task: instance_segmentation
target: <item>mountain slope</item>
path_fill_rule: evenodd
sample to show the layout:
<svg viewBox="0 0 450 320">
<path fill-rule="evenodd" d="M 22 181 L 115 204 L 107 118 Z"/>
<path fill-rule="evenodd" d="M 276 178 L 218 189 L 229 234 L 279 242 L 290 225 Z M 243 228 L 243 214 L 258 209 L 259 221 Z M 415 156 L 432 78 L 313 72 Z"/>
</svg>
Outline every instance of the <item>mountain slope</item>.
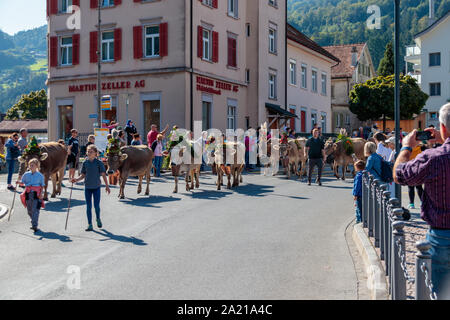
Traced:
<svg viewBox="0 0 450 320">
<path fill-rule="evenodd" d="M 394 0 L 288 0 L 289 22 L 321 45 L 332 45 L 367 42 L 376 68 L 383 55 L 387 42 L 393 39 L 394 27 Z M 412 44 L 414 35 L 427 27 L 428 19 L 428 0 L 409 0 L 401 2 L 401 33 L 400 40 L 402 48 L 401 54 L 404 55 L 405 45 Z M 367 19 L 372 15 L 366 12 L 370 5 L 376 5 L 380 7 L 381 19 L 381 29 L 368 30 L 366 23 Z M 442 16 L 450 9 L 450 0 L 435 0 L 436 19 Z"/>
</svg>

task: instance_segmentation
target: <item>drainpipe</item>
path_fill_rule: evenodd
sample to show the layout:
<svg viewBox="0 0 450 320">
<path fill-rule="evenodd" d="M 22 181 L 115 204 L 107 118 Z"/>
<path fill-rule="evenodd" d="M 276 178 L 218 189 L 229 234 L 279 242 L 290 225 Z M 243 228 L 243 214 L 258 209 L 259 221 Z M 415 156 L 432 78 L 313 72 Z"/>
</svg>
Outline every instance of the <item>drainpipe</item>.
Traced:
<svg viewBox="0 0 450 320">
<path fill-rule="evenodd" d="M 287 96 L 288 76 L 288 69 L 287 65 L 288 57 L 287 46 L 288 48 L 287 41 L 287 26 L 288 20 L 287 10 L 288 6 L 287 3 L 288 1 L 286 0 L 285 3 L 285 25 L 284 23 L 285 29 L 285 110 L 287 110 L 288 106 Z"/>
<path fill-rule="evenodd" d="M 193 0 L 190 0 L 190 70 L 190 121 L 190 130 L 193 131 Z"/>
</svg>

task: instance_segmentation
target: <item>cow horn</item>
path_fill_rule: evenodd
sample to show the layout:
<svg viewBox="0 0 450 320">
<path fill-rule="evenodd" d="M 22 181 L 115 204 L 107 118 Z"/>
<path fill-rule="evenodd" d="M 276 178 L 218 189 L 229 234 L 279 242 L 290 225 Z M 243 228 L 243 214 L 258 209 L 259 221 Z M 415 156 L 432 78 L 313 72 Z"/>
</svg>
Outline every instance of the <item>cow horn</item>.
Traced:
<svg viewBox="0 0 450 320">
<path fill-rule="evenodd" d="M 128 154 L 124 153 L 125 154 L 121 154 L 120 157 L 121 161 L 124 161 L 128 158 Z"/>
<path fill-rule="evenodd" d="M 25 160 L 21 155 L 18 159 L 19 162 L 21 163 L 25 163 L 26 162 L 26 158 Z"/>
<path fill-rule="evenodd" d="M 48 153 L 42 153 L 42 155 L 41 155 L 39 160 L 42 161 L 46 160 L 48 157 Z"/>
</svg>

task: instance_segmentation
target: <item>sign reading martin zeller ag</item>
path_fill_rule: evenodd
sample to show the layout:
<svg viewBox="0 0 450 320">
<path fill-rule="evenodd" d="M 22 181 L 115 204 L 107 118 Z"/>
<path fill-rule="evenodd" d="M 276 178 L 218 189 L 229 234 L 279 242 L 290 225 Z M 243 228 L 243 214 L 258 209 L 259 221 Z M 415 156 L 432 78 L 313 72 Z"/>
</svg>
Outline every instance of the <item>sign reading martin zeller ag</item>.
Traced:
<svg viewBox="0 0 450 320">
<path fill-rule="evenodd" d="M 102 83 L 102 90 L 113 90 L 130 89 L 132 85 L 132 81 L 122 81 L 118 82 L 106 82 Z M 95 84 L 83 84 L 79 85 L 69 85 L 69 92 L 83 92 L 96 91 L 97 89 L 97 85 Z M 145 88 L 146 85 L 145 80 L 140 80 L 135 82 L 134 87 L 135 88 Z"/>
</svg>

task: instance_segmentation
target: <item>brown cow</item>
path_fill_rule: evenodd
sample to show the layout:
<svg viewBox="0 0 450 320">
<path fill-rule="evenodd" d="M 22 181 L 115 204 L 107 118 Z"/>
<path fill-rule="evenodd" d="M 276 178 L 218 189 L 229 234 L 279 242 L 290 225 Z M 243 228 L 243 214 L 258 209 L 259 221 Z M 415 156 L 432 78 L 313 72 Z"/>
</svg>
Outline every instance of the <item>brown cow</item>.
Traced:
<svg viewBox="0 0 450 320">
<path fill-rule="evenodd" d="M 153 151 L 146 146 L 125 146 L 120 148 L 120 153 L 107 153 L 108 170 L 108 174 L 112 174 L 118 170 L 119 172 L 119 186 L 120 184 L 119 199 L 125 199 L 124 189 L 129 176 L 139 176 L 139 181 L 137 193 L 140 194 L 142 191 L 142 181 L 145 175 L 147 184 L 145 195 L 149 195 L 149 186 L 151 178 L 150 175 L 150 171 L 152 167 Z"/>
<path fill-rule="evenodd" d="M 288 179 L 290 178 L 292 170 L 296 175 L 301 176 L 306 175 L 306 158 L 304 154 L 304 150 L 306 145 L 306 138 L 298 138 L 296 139 L 289 139 L 287 144 L 280 144 L 280 154 L 284 164 L 285 164 Z M 301 170 L 300 174 L 298 173 L 300 164 L 301 166 Z"/>
<path fill-rule="evenodd" d="M 40 164 L 40 172 L 44 175 L 45 183 L 44 201 L 48 201 L 48 193 L 47 191 L 49 178 L 52 180 L 53 188 L 51 198 L 55 198 L 57 195 L 61 195 L 61 187 L 64 176 L 64 171 L 66 166 L 68 153 L 67 148 L 64 144 L 64 142 L 49 142 L 47 143 L 43 143 L 39 145 L 40 149 L 40 154 L 25 154 L 18 159 L 21 163 L 25 162 L 27 167 L 30 160 L 34 158 L 39 160 Z"/>
<path fill-rule="evenodd" d="M 245 165 L 245 145 L 240 142 L 227 142 L 221 145 L 219 144 L 215 146 L 214 154 L 208 154 L 208 163 L 214 166 L 216 170 L 217 176 L 217 190 L 221 190 L 221 187 L 223 183 L 223 175 L 227 175 L 227 188 L 236 187 L 243 182 L 242 173 L 244 169 Z M 227 146 L 230 147 L 231 145 L 231 154 L 232 158 L 230 162 L 227 159 Z M 231 185 L 231 177 L 233 177 L 233 182 Z"/>
<path fill-rule="evenodd" d="M 178 180 L 181 173 L 185 172 L 186 191 L 194 190 L 194 179 L 195 181 L 195 188 L 199 188 L 199 180 L 201 164 L 194 164 L 194 156 L 191 155 L 189 161 L 184 162 L 184 158 L 185 152 L 190 152 L 187 146 L 183 146 L 179 148 L 178 155 L 179 159 L 172 159 L 171 168 L 172 166 L 172 174 L 174 178 L 175 182 L 175 187 L 173 193 L 178 193 Z M 189 186 L 189 179 L 191 182 L 191 186 Z"/>
<path fill-rule="evenodd" d="M 324 150 L 327 156 L 332 154 L 334 159 L 333 169 L 335 176 L 339 179 L 341 178 L 338 173 L 339 167 L 342 167 L 342 180 L 345 180 L 345 175 L 347 168 L 348 164 L 354 164 L 358 160 L 365 160 L 364 151 L 364 147 L 366 140 L 359 138 L 349 138 L 352 142 L 354 153 L 351 155 L 347 155 L 345 150 L 343 141 L 339 141 L 334 143 L 331 138 L 326 141 Z M 352 176 L 355 176 L 355 172 L 353 168 Z"/>
</svg>

